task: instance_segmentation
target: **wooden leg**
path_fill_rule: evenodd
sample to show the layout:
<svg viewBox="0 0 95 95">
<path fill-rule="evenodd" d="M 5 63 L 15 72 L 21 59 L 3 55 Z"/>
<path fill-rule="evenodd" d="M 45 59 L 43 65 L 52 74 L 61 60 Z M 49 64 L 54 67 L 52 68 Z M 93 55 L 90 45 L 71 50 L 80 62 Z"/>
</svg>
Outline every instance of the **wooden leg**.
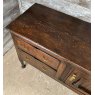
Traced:
<svg viewBox="0 0 95 95">
<path fill-rule="evenodd" d="M 22 60 L 21 65 L 22 63 L 22 68 L 25 68 L 26 66 L 26 65 Z"/>
<path fill-rule="evenodd" d="M 22 66 L 20 67 L 25 68 L 26 66 L 25 62 L 21 59 L 19 59 L 21 63 Z"/>
<path fill-rule="evenodd" d="M 21 64 L 21 67 L 24 68 L 26 67 L 26 65 L 24 61 L 23 61 L 19 52 L 19 49 L 15 46 L 17 52 L 18 58 Z"/>
</svg>

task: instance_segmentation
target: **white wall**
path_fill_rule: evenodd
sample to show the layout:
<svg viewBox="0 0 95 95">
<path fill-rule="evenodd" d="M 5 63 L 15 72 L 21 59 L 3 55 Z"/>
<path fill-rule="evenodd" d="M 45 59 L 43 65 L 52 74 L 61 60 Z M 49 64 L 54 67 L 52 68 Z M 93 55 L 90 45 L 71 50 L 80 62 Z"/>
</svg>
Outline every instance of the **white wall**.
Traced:
<svg viewBox="0 0 95 95">
<path fill-rule="evenodd" d="M 9 31 L 5 28 L 8 24 L 18 16 L 20 15 L 19 4 L 17 0 L 3 0 L 3 28 L 4 26 L 3 31 L 3 51 L 4 55 L 13 45 L 13 42 Z"/>
<path fill-rule="evenodd" d="M 88 22 L 90 22 L 90 0 L 19 0 L 20 4 L 20 9 L 21 13 L 22 13 L 32 5 L 35 3 L 38 3 L 49 7 L 65 13 L 73 16 Z"/>
</svg>

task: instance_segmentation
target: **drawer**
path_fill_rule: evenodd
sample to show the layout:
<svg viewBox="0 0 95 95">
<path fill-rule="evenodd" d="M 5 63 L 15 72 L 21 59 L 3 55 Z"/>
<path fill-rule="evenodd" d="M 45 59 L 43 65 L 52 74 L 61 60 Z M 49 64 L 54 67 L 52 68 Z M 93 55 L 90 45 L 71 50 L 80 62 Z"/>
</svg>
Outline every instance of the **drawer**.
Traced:
<svg viewBox="0 0 95 95">
<path fill-rule="evenodd" d="M 75 68 L 73 72 L 71 72 L 71 73 L 66 80 L 65 83 L 69 85 L 70 86 L 71 86 L 81 92 L 87 94 L 85 95 L 90 95 L 91 93 L 91 85 L 90 81 L 91 83 L 90 75 L 91 74 L 89 74 L 83 70 L 82 70 L 78 68 L 76 68 L 76 70 Z"/>
<path fill-rule="evenodd" d="M 55 58 L 42 51 L 37 48 L 33 46 L 18 38 L 15 39 L 15 40 L 18 47 L 22 49 L 33 56 L 34 57 L 43 62 L 54 69 L 57 70 L 60 63 L 58 62 L 60 61 Z"/>
<path fill-rule="evenodd" d="M 45 64 L 36 59 L 30 55 L 26 53 L 19 49 L 18 48 L 18 53 L 21 59 L 22 59 L 26 62 L 28 62 L 28 63 L 41 71 L 50 76 L 54 76 L 53 77 L 56 75 L 56 71 Z"/>
</svg>

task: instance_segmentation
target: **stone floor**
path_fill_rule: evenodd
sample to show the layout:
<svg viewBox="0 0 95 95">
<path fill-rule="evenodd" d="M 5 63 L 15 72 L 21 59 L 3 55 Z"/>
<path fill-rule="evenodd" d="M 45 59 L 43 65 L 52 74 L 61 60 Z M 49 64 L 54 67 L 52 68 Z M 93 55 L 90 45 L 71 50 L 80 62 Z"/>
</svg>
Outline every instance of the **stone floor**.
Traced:
<svg viewBox="0 0 95 95">
<path fill-rule="evenodd" d="M 17 55 L 14 47 L 8 51 L 4 56 L 4 66 L 3 64 L 4 68 L 4 95 L 78 95 L 72 91 L 59 83 L 54 80 L 41 72 L 35 68 L 27 64 L 27 67 L 24 69 L 22 69 L 19 61 L 17 57 Z"/>
</svg>

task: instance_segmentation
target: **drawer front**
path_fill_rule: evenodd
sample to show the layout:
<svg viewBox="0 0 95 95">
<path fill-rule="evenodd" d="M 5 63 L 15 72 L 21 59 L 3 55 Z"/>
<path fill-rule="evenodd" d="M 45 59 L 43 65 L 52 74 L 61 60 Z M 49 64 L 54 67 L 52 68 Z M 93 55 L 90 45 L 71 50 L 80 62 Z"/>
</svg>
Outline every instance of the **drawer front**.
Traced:
<svg viewBox="0 0 95 95">
<path fill-rule="evenodd" d="M 18 48 L 18 52 L 20 56 L 23 60 L 27 62 L 31 65 L 35 67 L 46 74 L 50 76 L 54 76 L 53 77 L 56 75 L 56 71 L 45 64 L 36 59 L 30 55 L 26 53 L 19 49 Z"/>
<path fill-rule="evenodd" d="M 91 83 L 90 75 L 91 74 L 89 74 L 83 70 L 82 70 L 78 68 L 74 69 L 74 70 L 69 76 L 66 80 L 65 83 L 80 91 L 81 92 L 87 94 L 85 95 L 90 95 L 91 93 L 91 85 L 90 81 Z"/>
<path fill-rule="evenodd" d="M 51 67 L 56 70 L 57 70 L 60 63 L 59 64 L 59 60 L 57 60 L 57 59 L 53 57 L 38 49 L 33 46 L 32 46 L 24 41 L 17 38 L 18 39 L 15 39 L 17 46 L 25 51 L 30 54 L 34 57 L 38 59 Z"/>
</svg>

